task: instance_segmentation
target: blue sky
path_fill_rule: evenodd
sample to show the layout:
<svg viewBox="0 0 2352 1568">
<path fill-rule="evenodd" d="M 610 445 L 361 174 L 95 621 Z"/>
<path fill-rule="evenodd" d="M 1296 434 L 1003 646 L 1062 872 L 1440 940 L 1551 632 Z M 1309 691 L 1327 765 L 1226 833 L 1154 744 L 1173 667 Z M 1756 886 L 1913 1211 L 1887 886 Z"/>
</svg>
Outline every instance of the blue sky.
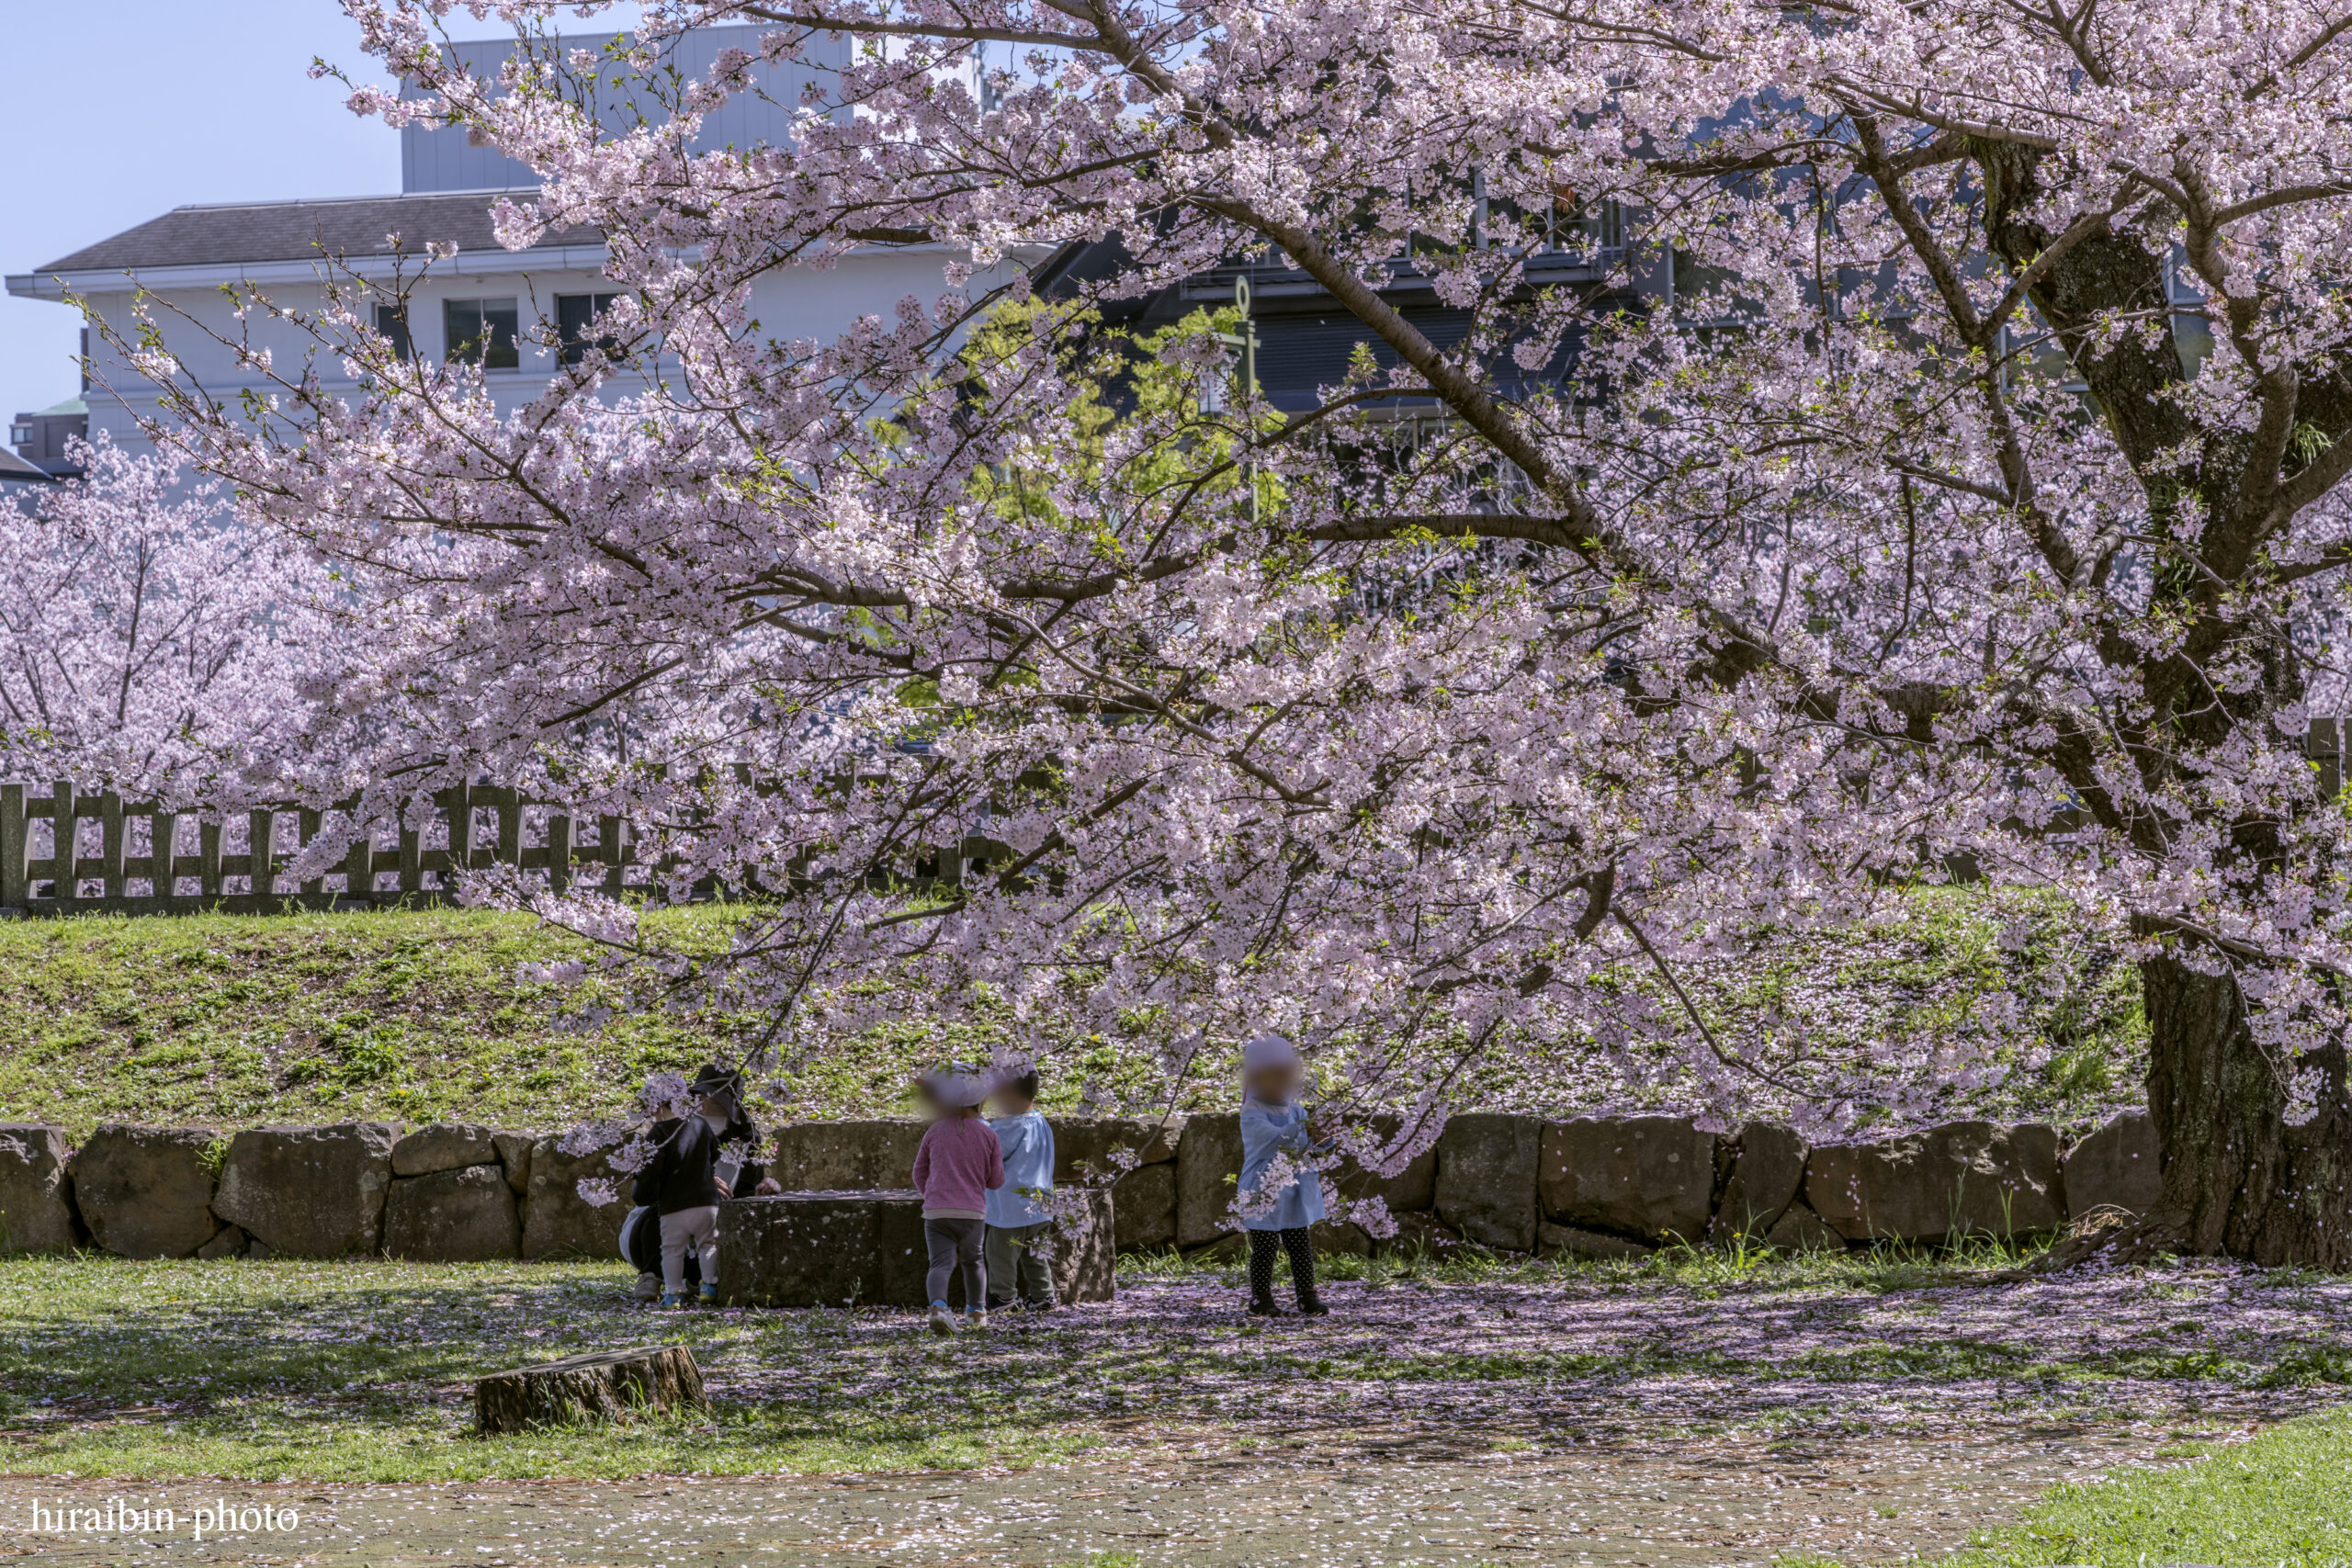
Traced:
<svg viewBox="0 0 2352 1568">
<path fill-rule="evenodd" d="M 7 198 L 0 214 L 0 273 L 21 274 L 182 204 L 391 192 L 399 188 L 399 136 L 379 122 L 361 121 L 342 107 L 340 85 L 306 77 L 311 58 L 324 55 L 364 79 L 376 75 L 335 0 L 2 0 L 9 86 L 0 94 L 0 145 L 7 148 Z M 0 297 L 0 415 L 40 408 L 76 394 L 78 315 L 66 305 Z"/>
<path fill-rule="evenodd" d="M 399 135 L 378 121 L 358 119 L 342 107 L 343 86 L 306 74 L 315 56 L 344 66 L 359 81 L 379 78 L 336 0 L 0 0 L 0 51 L 5 51 L 5 87 L 0 87 L 0 148 L 6 149 L 5 200 L 0 200 L 0 274 L 21 275 L 182 204 L 395 193 L 400 186 Z M 69 306 L 0 296 L 0 417 L 41 408 L 78 393 L 78 316 Z M 637 7 L 626 5 L 600 18 L 594 31 L 631 25 Z M 497 28 L 458 14 L 459 38 L 492 37 Z"/>
</svg>

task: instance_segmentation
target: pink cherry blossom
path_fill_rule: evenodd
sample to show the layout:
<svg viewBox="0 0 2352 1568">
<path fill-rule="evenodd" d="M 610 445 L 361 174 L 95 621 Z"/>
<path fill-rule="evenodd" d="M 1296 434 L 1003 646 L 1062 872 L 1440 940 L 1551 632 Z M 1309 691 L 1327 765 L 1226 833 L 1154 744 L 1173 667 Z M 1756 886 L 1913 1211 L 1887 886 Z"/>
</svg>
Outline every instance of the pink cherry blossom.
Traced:
<svg viewBox="0 0 2352 1568">
<path fill-rule="evenodd" d="M 2145 975 L 2168 1245 L 2332 1263 L 2352 1258 L 2352 1234 L 2324 1195 L 2352 1136 L 2336 987 L 2350 972 L 2335 805 L 2321 801 L 2301 737 L 2340 696 L 2352 386 L 2344 276 L 2352 269 L 2352 37 L 2306 10 L 2144 1 L 2093 14 L 1956 0 L 1814 10 L 1702 0 L 1557 7 L 1032 0 L 665 0 L 603 69 L 639 69 L 677 28 L 741 21 L 812 83 L 790 141 L 696 153 L 692 131 L 748 79 L 733 55 L 704 80 L 650 86 L 645 124 L 599 127 L 566 85 L 591 64 L 549 34 L 607 6 L 508 0 L 495 10 L 523 36 L 506 68 L 477 78 L 434 48 L 448 0 L 345 0 L 374 56 L 412 95 L 360 108 L 458 123 L 544 178 L 500 216 L 509 245 L 559 224 L 604 230 L 623 349 L 677 368 L 625 397 L 593 359 L 502 416 L 473 369 L 402 362 L 371 333 L 355 286 L 301 321 L 372 389 L 335 399 L 284 362 L 261 411 L 219 409 L 156 355 L 178 443 L 265 523 L 332 560 L 369 615 L 286 770 L 365 789 L 373 811 L 481 773 L 628 819 L 674 874 L 778 897 L 721 962 L 651 953 L 585 899 L 549 912 L 656 964 L 678 996 L 772 1017 L 763 1054 L 779 1070 L 868 1023 L 975 1017 L 1152 1043 L 1179 1090 L 1230 1042 L 1272 1028 L 1301 1040 L 1357 1112 L 1432 1137 L 1471 1065 L 1572 1052 L 1639 1082 L 1663 1054 L 1717 1126 L 1773 1088 L 1832 1127 L 1871 1109 L 1791 1084 L 1691 1004 L 1684 971 L 1871 917 L 1957 867 L 2068 904 L 2089 937 L 2123 944 Z M 1109 312 L 1240 257 L 1300 288 L 1367 344 L 1300 410 L 1237 385 L 1205 314 L 1144 340 L 1099 328 Z M 775 343 L 755 327 L 759 288 L 916 242 L 955 258 L 940 291 L 817 341 Z M 975 269 L 1033 247 L 1117 238 L 1118 253 L 1066 293 L 967 295 Z M 1989 1081 L 1965 1054 L 1928 1065 L 1946 1083 Z"/>
</svg>

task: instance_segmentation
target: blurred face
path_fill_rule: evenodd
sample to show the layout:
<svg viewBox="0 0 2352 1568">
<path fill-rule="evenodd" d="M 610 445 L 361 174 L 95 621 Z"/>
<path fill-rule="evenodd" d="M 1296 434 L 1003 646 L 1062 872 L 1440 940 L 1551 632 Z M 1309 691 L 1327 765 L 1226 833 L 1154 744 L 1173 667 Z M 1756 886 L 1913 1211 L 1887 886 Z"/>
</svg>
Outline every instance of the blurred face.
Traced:
<svg viewBox="0 0 2352 1568">
<path fill-rule="evenodd" d="M 1245 1077 L 1245 1086 L 1252 1097 L 1271 1104 L 1286 1103 L 1295 1096 L 1301 1085 L 1303 1076 L 1300 1068 L 1293 1064 L 1260 1068 Z"/>
<path fill-rule="evenodd" d="M 733 1114 L 734 1101 L 731 1096 L 722 1091 L 696 1096 L 696 1104 L 698 1111 L 706 1117 L 725 1121 Z"/>
<path fill-rule="evenodd" d="M 1034 1106 L 1034 1100 L 1021 1092 L 1017 1088 L 1008 1085 L 998 1088 L 991 1096 L 991 1102 L 1000 1115 L 1025 1115 Z"/>
<path fill-rule="evenodd" d="M 919 1104 L 926 1115 L 933 1119 L 939 1119 L 949 1114 L 949 1111 L 932 1086 L 926 1082 L 917 1081 L 916 1093 Z"/>
</svg>

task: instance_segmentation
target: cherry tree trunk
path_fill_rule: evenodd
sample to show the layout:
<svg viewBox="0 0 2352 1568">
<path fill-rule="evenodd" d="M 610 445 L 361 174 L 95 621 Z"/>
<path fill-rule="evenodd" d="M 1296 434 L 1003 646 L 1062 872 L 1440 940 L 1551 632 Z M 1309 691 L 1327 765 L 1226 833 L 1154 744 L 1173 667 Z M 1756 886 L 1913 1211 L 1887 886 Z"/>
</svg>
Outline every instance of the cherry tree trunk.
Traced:
<svg viewBox="0 0 2352 1568">
<path fill-rule="evenodd" d="M 2144 1240 L 2186 1253 L 2324 1268 L 2352 1268 L 2352 1116 L 2345 1099 L 2346 1059 L 2340 1044 L 2324 1058 L 2319 1115 L 2299 1127 L 2287 1124 L 2284 1075 L 2250 1032 L 2243 996 L 2231 975 L 2206 976 L 2165 954 L 2143 963 L 2143 993 L 2151 1035 L 2149 1102 L 2161 1149 L 2163 1193 Z"/>
</svg>

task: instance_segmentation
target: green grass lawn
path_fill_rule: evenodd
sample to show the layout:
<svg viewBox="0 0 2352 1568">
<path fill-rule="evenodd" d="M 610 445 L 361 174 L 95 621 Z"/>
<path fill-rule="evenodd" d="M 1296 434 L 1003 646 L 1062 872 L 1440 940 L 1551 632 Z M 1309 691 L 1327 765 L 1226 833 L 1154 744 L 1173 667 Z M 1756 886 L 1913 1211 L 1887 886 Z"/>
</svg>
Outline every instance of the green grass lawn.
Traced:
<svg viewBox="0 0 2352 1568">
<path fill-rule="evenodd" d="M 88 917 L 0 922 L 0 1120 L 60 1122 L 77 1137 L 103 1121 L 224 1126 L 380 1118 L 414 1123 L 453 1118 L 550 1132 L 623 1109 L 648 1074 L 736 1052 L 766 1019 L 629 1010 L 606 980 L 567 988 L 519 980 L 520 966 L 583 955 L 583 945 L 522 915 L 427 909 L 255 917 Z M 2110 953 L 2080 940 L 2047 910 L 2021 922 L 2023 946 L 1996 940 L 2008 918 L 1967 889 L 1891 895 L 1884 917 L 1845 932 L 1770 943 L 1747 962 L 1691 968 L 1686 977 L 1720 1033 L 1800 1079 L 1823 1061 L 1860 1061 L 1860 1044 L 1908 1035 L 1944 1044 L 1976 1039 L 2005 1074 L 1938 1109 L 1942 1114 L 2089 1122 L 2134 1098 L 2145 1055 L 2134 977 Z M 784 1069 L 789 1089 L 769 1116 L 815 1117 L 902 1112 L 908 1073 L 942 1054 L 984 1051 L 1005 1029 L 986 1021 L 946 1032 L 909 1023 L 840 1041 Z M 1571 1042 L 1547 1053 L 1473 1063 L 1456 1083 L 1459 1108 L 1566 1113 L 1627 1096 L 1624 1081 Z M 1023 1041 L 1045 1066 L 1046 1106 L 1152 1104 L 1159 1086 L 1148 1042 L 1090 1037 Z M 691 951 L 715 952 L 752 911 L 741 905 L 650 911 L 650 935 Z M 1228 1106 L 1230 1077 L 1210 1063 L 1186 1087 L 1182 1109 Z M 1689 1102 L 1678 1067 L 1662 1053 L 1641 1096 L 1661 1105 Z"/>
<path fill-rule="evenodd" d="M 381 1482 L 944 1468 L 1042 1459 L 1091 1446 L 1092 1436 L 980 1399 L 953 1408 L 892 1407 L 830 1394 L 826 1314 L 650 1314 L 623 1300 L 629 1275 L 616 1264 L 407 1265 L 378 1260 L 139 1264 L 96 1257 L 0 1264 L 0 1472 Z M 797 1370 L 790 1388 L 763 1400 L 721 1399 L 715 1413 L 484 1440 L 470 1434 L 472 1380 L 487 1371 L 629 1343 L 686 1343 L 707 1368 L 741 1363 Z"/>
<path fill-rule="evenodd" d="M 2139 1568 L 2156 1563 L 2218 1564 L 2229 1568 L 2337 1568 L 2352 1561 L 2352 1411 L 2280 1424 L 2244 1443 L 2215 1448 L 2176 1468 L 2125 1472 L 2092 1484 L 2060 1487 L 2031 1508 L 2022 1525 L 1985 1540 L 1962 1562 L 1970 1568 L 2041 1568 L 2056 1564 L 2095 1564 L 2101 1568 Z"/>
<path fill-rule="evenodd" d="M 941 1342 L 905 1311 L 654 1311 L 631 1300 L 618 1264 L 410 1265 L 380 1259 L 138 1262 L 99 1256 L 0 1259 L 0 1474 L 386 1482 L 961 1468 L 1164 1443 L 1221 1450 L 1408 1442 L 1447 1453 L 1589 1453 L 1595 1443 L 1672 1443 L 1733 1430 L 1782 1437 L 1954 1431 L 1984 1424 L 2141 1426 L 2207 1436 L 2323 1405 L 2352 1372 L 2352 1322 L 2335 1280 L 2188 1270 L 2054 1283 L 2006 1281 L 2006 1256 L 1690 1255 L 1584 1265 L 1485 1258 L 1333 1260 L 1330 1318 L 1271 1324 L 1243 1316 L 1240 1270 L 1164 1258 L 1126 1260 L 1118 1302 Z M 685 1344 L 705 1371 L 710 1411 L 487 1439 L 471 1433 L 471 1382 L 483 1373 L 593 1349 L 649 1343 Z M 2059 1501 L 2011 1549 L 2018 1564 L 2065 1561 L 2085 1529 L 2127 1527 L 2159 1540 L 2170 1504 L 2120 1488 Z M 2346 1438 L 2331 1427 L 2333 1449 L 2222 1448 L 2207 1472 L 2276 1454 L 2308 1470 Z M 2290 1497 L 2299 1481 L 2246 1484 L 2228 1517 Z"/>
</svg>

